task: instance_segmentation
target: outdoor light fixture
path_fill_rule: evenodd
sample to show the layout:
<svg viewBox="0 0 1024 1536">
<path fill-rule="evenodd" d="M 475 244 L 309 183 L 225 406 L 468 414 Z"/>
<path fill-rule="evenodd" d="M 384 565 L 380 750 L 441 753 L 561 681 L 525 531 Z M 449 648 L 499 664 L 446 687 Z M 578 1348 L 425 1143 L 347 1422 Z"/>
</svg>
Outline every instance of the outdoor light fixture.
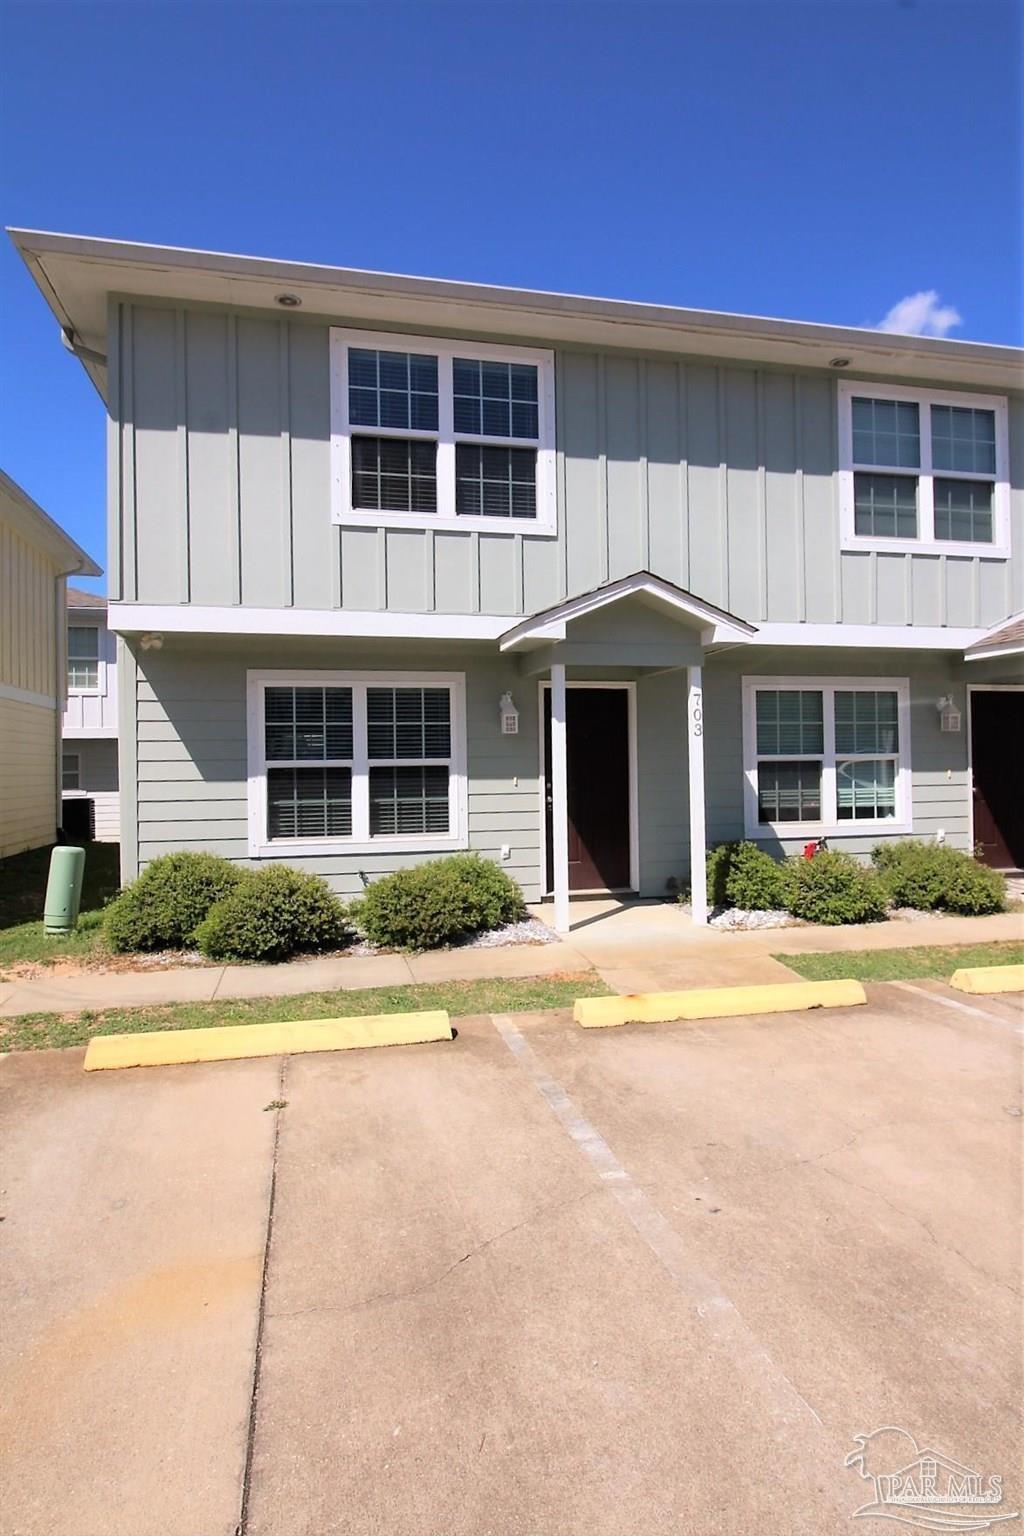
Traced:
<svg viewBox="0 0 1024 1536">
<path fill-rule="evenodd" d="M 291 308 L 301 307 L 302 299 L 293 293 L 282 293 L 275 296 L 275 302 L 282 307 Z"/>
<path fill-rule="evenodd" d="M 162 649 L 164 641 L 163 634 L 158 632 L 149 632 L 141 636 L 141 645 L 143 650 L 158 650 Z"/>
<path fill-rule="evenodd" d="M 952 697 L 947 695 L 940 699 L 936 706 L 940 716 L 940 727 L 942 732 L 957 733 L 961 728 L 961 712 L 956 706 Z"/>
<path fill-rule="evenodd" d="M 510 692 L 505 692 L 499 702 L 499 710 L 501 726 L 501 734 L 506 735 L 513 735 L 518 734 L 519 720 L 519 714 Z"/>
<path fill-rule="evenodd" d="M 843 357 L 835 357 L 829 361 L 829 366 L 833 368 L 840 369 L 848 367 L 851 359 Z"/>
</svg>

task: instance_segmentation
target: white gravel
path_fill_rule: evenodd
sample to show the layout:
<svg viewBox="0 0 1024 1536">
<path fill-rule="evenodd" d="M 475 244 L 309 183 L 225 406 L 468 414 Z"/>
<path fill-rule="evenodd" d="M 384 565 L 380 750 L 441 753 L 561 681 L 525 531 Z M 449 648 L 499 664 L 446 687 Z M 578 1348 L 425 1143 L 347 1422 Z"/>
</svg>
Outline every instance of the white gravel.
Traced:
<svg viewBox="0 0 1024 1536">
<path fill-rule="evenodd" d="M 773 929 L 800 925 L 797 921 L 787 910 L 747 910 L 736 908 L 729 909 L 717 909 L 709 919 L 709 926 L 726 931 Z"/>
<path fill-rule="evenodd" d="M 543 944 L 559 942 L 558 936 L 542 922 L 534 918 L 528 918 L 505 926 L 499 929 L 480 933 L 466 940 L 462 947 L 505 947 L 514 945 Z"/>
</svg>

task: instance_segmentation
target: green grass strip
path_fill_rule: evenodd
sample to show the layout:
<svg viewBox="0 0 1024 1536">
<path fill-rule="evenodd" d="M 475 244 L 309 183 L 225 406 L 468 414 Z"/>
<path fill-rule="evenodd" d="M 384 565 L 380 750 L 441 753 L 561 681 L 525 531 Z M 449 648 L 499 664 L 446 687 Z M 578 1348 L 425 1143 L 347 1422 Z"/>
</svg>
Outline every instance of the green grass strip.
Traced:
<svg viewBox="0 0 1024 1536">
<path fill-rule="evenodd" d="M 863 981 L 887 981 L 931 978 L 948 979 L 959 968 L 1019 964 L 1024 963 L 1024 943 L 1000 942 L 965 946 L 917 946 L 908 948 L 795 954 L 779 954 L 773 957 L 807 980 L 826 980 L 848 978 Z"/>
<path fill-rule="evenodd" d="M 608 995 L 611 990 L 594 971 L 540 977 L 408 984 L 382 988 L 308 993 L 294 996 L 177 1004 L 66 1015 L 51 1013 L 28 1014 L 0 1020 L 0 1050 L 16 1051 L 85 1045 L 92 1036 L 293 1020 L 382 1014 L 429 1009 L 446 1009 L 453 1018 L 483 1013 L 545 1010 L 570 1006 L 576 997 Z"/>
</svg>

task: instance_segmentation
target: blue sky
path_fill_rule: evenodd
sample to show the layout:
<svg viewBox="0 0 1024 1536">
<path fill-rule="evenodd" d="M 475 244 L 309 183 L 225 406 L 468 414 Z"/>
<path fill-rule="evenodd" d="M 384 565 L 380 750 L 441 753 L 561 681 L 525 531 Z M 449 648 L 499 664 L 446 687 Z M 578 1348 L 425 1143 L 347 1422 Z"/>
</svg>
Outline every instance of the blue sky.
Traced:
<svg viewBox="0 0 1024 1536">
<path fill-rule="evenodd" d="M 829 0 L 694 3 L 474 4 L 137 3 L 109 5 L 39 1 L 0 8 L 5 65 L 0 213 L 12 225 L 857 325 L 890 323 L 974 339 L 1021 344 L 1021 5 L 995 0 Z M 102 406 L 81 369 L 61 348 L 54 320 L 6 239 L 0 252 L 3 328 L 0 462 L 103 563 L 104 439 Z"/>
</svg>

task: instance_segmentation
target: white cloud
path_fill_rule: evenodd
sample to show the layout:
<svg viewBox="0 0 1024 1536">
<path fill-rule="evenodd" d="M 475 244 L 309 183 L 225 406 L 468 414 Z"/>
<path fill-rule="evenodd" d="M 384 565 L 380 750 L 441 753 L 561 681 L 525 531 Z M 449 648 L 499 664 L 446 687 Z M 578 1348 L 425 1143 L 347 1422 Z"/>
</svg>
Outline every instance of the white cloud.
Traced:
<svg viewBox="0 0 1024 1536">
<path fill-rule="evenodd" d="M 953 328 L 962 324 L 962 317 L 956 308 L 950 305 L 941 305 L 937 290 L 927 290 L 908 295 L 896 303 L 877 326 L 879 331 L 909 335 L 944 337 Z"/>
</svg>

